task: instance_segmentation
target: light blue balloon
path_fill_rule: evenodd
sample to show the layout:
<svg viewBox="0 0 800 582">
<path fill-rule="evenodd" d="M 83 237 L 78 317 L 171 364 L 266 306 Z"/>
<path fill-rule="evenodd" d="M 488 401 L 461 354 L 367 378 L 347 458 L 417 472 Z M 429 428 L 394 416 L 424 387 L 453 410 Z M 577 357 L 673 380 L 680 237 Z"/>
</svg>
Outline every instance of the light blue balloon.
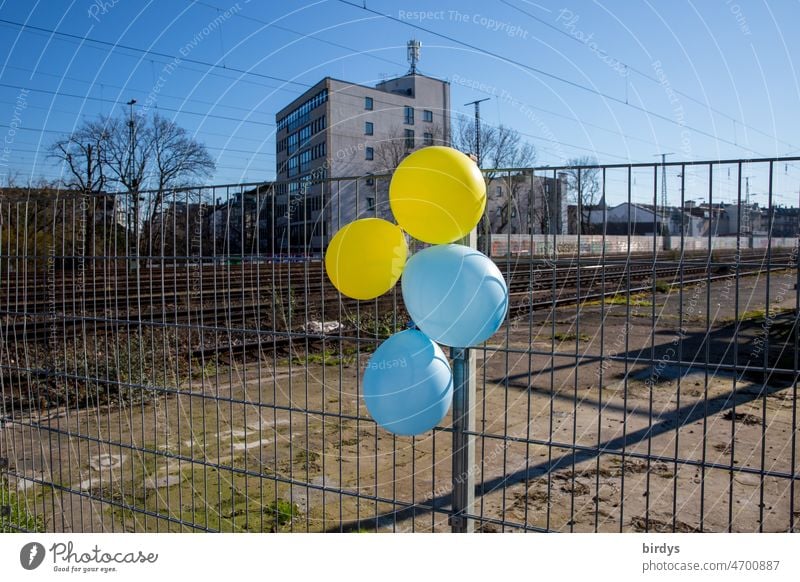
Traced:
<svg viewBox="0 0 800 582">
<path fill-rule="evenodd" d="M 500 328 L 508 309 L 508 290 L 505 280 L 494 262 L 478 251 L 462 245 L 448 244 L 429 247 L 413 255 L 407 263 L 402 276 L 402 296 L 409 314 L 420 330 L 437 342 L 452 347 L 465 347 L 476 346 L 490 338 Z"/>
<path fill-rule="evenodd" d="M 418 330 L 408 330 L 392 335 L 379 346 L 369 360 L 363 379 L 363 396 L 368 410 L 373 419 L 386 430 L 399 435 L 418 435 L 434 428 L 447 413 L 452 402 L 453 386 L 452 372 L 447 359 L 439 346 Z"/>
</svg>

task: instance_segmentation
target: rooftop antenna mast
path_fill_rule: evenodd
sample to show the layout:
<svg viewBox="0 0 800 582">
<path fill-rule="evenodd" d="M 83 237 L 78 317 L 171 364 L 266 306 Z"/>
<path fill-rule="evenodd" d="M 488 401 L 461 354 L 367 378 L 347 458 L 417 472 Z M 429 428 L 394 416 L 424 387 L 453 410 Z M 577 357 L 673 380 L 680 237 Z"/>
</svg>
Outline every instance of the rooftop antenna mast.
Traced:
<svg viewBox="0 0 800 582">
<path fill-rule="evenodd" d="M 414 39 L 407 42 L 407 58 L 409 62 L 410 66 L 409 74 L 416 74 L 417 70 L 417 65 L 419 61 L 420 57 L 421 42 Z"/>
</svg>

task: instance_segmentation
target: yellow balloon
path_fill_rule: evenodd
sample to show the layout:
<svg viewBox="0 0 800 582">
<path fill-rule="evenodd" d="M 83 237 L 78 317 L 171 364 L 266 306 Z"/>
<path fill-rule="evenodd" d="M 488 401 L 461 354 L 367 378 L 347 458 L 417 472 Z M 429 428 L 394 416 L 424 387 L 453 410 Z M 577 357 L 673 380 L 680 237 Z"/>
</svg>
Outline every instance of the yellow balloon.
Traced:
<svg viewBox="0 0 800 582">
<path fill-rule="evenodd" d="M 432 244 L 451 243 L 465 236 L 478 224 L 486 205 L 486 185 L 482 174 L 476 163 L 464 154 L 452 148 L 440 146 L 431 146 L 416 151 L 403 160 L 395 171 L 390 184 L 389 198 L 392 211 L 399 225 L 414 238 Z"/>
<path fill-rule="evenodd" d="M 405 235 L 399 227 L 387 221 L 376 218 L 367 218 L 354 221 L 338 231 L 329 244 L 325 257 L 326 272 L 334 286 L 343 294 L 352 298 L 362 300 L 372 299 L 392 289 L 397 282 L 404 268 L 408 253 Z"/>
</svg>

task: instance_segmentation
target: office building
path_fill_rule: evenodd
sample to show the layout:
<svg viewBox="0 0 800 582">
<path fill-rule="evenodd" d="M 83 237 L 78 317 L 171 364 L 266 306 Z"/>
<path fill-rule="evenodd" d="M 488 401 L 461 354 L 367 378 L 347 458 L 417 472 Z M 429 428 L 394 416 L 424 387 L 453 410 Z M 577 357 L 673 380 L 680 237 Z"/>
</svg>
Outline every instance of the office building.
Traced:
<svg viewBox="0 0 800 582">
<path fill-rule="evenodd" d="M 411 69 L 403 76 L 385 80 L 372 87 L 325 77 L 277 113 L 275 208 L 274 212 L 276 248 L 285 253 L 321 252 L 338 229 L 357 218 L 371 216 L 392 219 L 388 204 L 388 174 L 411 151 L 429 145 L 450 145 L 450 86 L 447 82 L 418 73 L 419 42 L 411 41 L 408 47 Z"/>
</svg>

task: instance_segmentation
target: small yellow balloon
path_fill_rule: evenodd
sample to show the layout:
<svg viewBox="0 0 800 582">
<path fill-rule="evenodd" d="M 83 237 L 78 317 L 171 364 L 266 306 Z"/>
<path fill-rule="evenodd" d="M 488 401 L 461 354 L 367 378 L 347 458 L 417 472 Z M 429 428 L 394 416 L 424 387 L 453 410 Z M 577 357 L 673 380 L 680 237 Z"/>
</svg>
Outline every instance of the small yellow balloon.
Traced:
<svg viewBox="0 0 800 582">
<path fill-rule="evenodd" d="M 326 272 L 334 286 L 343 294 L 352 298 L 362 300 L 373 299 L 393 288 L 401 275 L 407 259 L 408 251 L 405 235 L 399 227 L 387 221 L 376 218 L 367 218 L 354 221 L 338 231 L 329 244 L 325 257 Z"/>
<path fill-rule="evenodd" d="M 476 163 L 464 154 L 452 148 L 440 146 L 431 146 L 416 151 L 403 160 L 395 171 L 390 184 L 389 198 L 392 211 L 399 225 L 414 238 L 432 244 L 444 244 L 453 242 L 465 236 L 478 224 L 486 205 L 486 188 L 483 176 Z"/>
</svg>

